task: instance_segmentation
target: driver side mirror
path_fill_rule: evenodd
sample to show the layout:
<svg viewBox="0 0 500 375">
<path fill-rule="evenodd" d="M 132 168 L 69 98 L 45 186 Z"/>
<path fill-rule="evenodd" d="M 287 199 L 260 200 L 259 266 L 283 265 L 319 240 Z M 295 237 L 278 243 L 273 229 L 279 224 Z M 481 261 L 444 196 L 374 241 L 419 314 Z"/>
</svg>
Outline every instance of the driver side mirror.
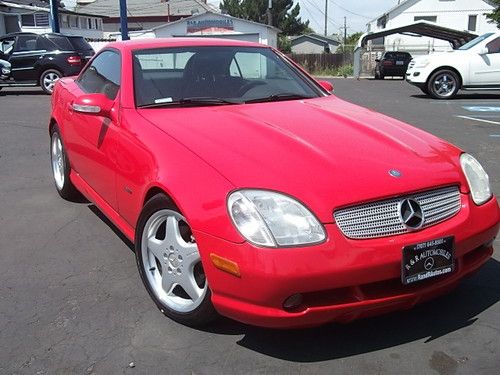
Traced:
<svg viewBox="0 0 500 375">
<path fill-rule="evenodd" d="M 94 93 L 92 94 L 86 94 L 79 97 L 74 101 L 71 105 L 72 110 L 76 112 L 91 115 L 107 117 L 110 117 L 114 102 L 103 94 L 99 93 Z"/>
<path fill-rule="evenodd" d="M 479 51 L 479 55 L 485 55 L 489 53 L 489 49 L 485 47 L 483 48 Z"/>
<path fill-rule="evenodd" d="M 333 92 L 334 88 L 332 84 L 330 82 L 323 80 L 319 81 L 318 82 L 322 88 L 329 92 Z"/>
<path fill-rule="evenodd" d="M 381 61 L 381 60 L 377 58 L 376 60 L 375 58 L 375 62 L 377 62 L 377 63 Z"/>
</svg>

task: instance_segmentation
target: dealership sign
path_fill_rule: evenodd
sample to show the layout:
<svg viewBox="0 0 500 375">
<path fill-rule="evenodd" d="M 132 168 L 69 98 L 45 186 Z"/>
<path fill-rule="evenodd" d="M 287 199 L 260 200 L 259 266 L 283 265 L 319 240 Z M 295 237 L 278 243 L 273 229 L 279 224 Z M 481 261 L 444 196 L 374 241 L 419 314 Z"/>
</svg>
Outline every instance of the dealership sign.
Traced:
<svg viewBox="0 0 500 375">
<path fill-rule="evenodd" d="M 204 20 L 187 20 L 187 33 L 222 33 L 234 30 L 233 20 L 229 19 L 208 19 Z"/>
</svg>

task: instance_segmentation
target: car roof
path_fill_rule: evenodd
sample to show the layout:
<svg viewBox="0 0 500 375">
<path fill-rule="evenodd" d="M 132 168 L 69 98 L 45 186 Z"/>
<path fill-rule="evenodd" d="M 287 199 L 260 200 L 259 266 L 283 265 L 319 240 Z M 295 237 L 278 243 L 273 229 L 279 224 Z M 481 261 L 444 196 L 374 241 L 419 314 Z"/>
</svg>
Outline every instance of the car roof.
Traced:
<svg viewBox="0 0 500 375">
<path fill-rule="evenodd" d="M 58 36 L 62 37 L 79 38 L 83 38 L 82 36 L 70 35 L 68 35 L 60 33 L 44 33 L 40 34 L 31 32 L 12 32 L 14 33 L 9 33 L 1 36 L 0 38 L 4 38 L 20 36 Z"/>
<path fill-rule="evenodd" d="M 125 51 L 126 50 L 130 51 L 142 49 L 166 48 L 173 47 L 182 47 L 205 46 L 230 46 L 253 47 L 261 47 L 270 48 L 269 46 L 256 43 L 229 39 L 194 37 L 175 37 L 173 38 L 138 39 L 126 41 L 121 41 L 109 43 L 106 47 L 114 48 Z"/>
</svg>

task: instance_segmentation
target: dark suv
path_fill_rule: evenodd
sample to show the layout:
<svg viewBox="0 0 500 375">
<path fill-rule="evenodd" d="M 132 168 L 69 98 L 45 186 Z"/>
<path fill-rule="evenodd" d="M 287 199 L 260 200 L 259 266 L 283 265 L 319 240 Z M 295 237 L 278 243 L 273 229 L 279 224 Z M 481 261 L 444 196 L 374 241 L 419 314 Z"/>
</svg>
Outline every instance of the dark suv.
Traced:
<svg viewBox="0 0 500 375">
<path fill-rule="evenodd" d="M 396 76 L 405 77 L 407 69 L 412 57 L 408 52 L 390 51 L 384 53 L 380 59 L 376 59 L 375 75 L 375 79 L 383 79 L 387 76 Z"/>
<path fill-rule="evenodd" d="M 33 86 L 40 86 L 46 93 L 51 94 L 55 83 L 60 77 L 76 75 L 81 71 L 85 64 L 95 53 L 90 45 L 83 37 L 58 34 L 11 33 L 0 38 L 0 63 L 2 70 L 0 77 L 0 87 Z"/>
</svg>

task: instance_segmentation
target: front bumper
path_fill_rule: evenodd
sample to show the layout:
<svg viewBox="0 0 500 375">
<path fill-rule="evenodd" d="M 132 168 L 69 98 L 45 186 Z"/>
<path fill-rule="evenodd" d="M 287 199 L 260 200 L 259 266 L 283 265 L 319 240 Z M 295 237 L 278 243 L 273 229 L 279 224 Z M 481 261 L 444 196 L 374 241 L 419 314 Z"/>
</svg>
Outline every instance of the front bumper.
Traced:
<svg viewBox="0 0 500 375">
<path fill-rule="evenodd" d="M 420 231 L 402 235 L 368 240 L 352 240 L 345 237 L 334 223 L 325 225 L 328 235 L 327 242 L 316 246 L 284 249 L 270 249 L 258 248 L 248 243 L 237 244 L 225 241 L 202 232 L 195 232 L 205 270 L 212 292 L 212 300 L 215 307 L 222 315 L 253 325 L 281 328 L 314 326 L 333 321 L 345 322 L 395 310 L 410 308 L 419 303 L 445 293 L 454 288 L 463 277 L 471 273 L 487 262 L 493 253 L 492 242 L 498 232 L 500 215 L 497 200 L 494 198 L 482 206 L 475 206 L 468 195 L 462 194 L 462 208 L 457 215 L 444 222 Z M 401 282 L 401 259 L 404 246 L 451 235 L 455 236 L 456 269 L 452 274 L 405 286 Z M 238 278 L 215 268 L 210 261 L 211 252 L 239 264 L 242 275 Z M 284 300 L 298 293 L 302 294 L 303 304 L 289 311 L 283 307 Z"/>
</svg>

